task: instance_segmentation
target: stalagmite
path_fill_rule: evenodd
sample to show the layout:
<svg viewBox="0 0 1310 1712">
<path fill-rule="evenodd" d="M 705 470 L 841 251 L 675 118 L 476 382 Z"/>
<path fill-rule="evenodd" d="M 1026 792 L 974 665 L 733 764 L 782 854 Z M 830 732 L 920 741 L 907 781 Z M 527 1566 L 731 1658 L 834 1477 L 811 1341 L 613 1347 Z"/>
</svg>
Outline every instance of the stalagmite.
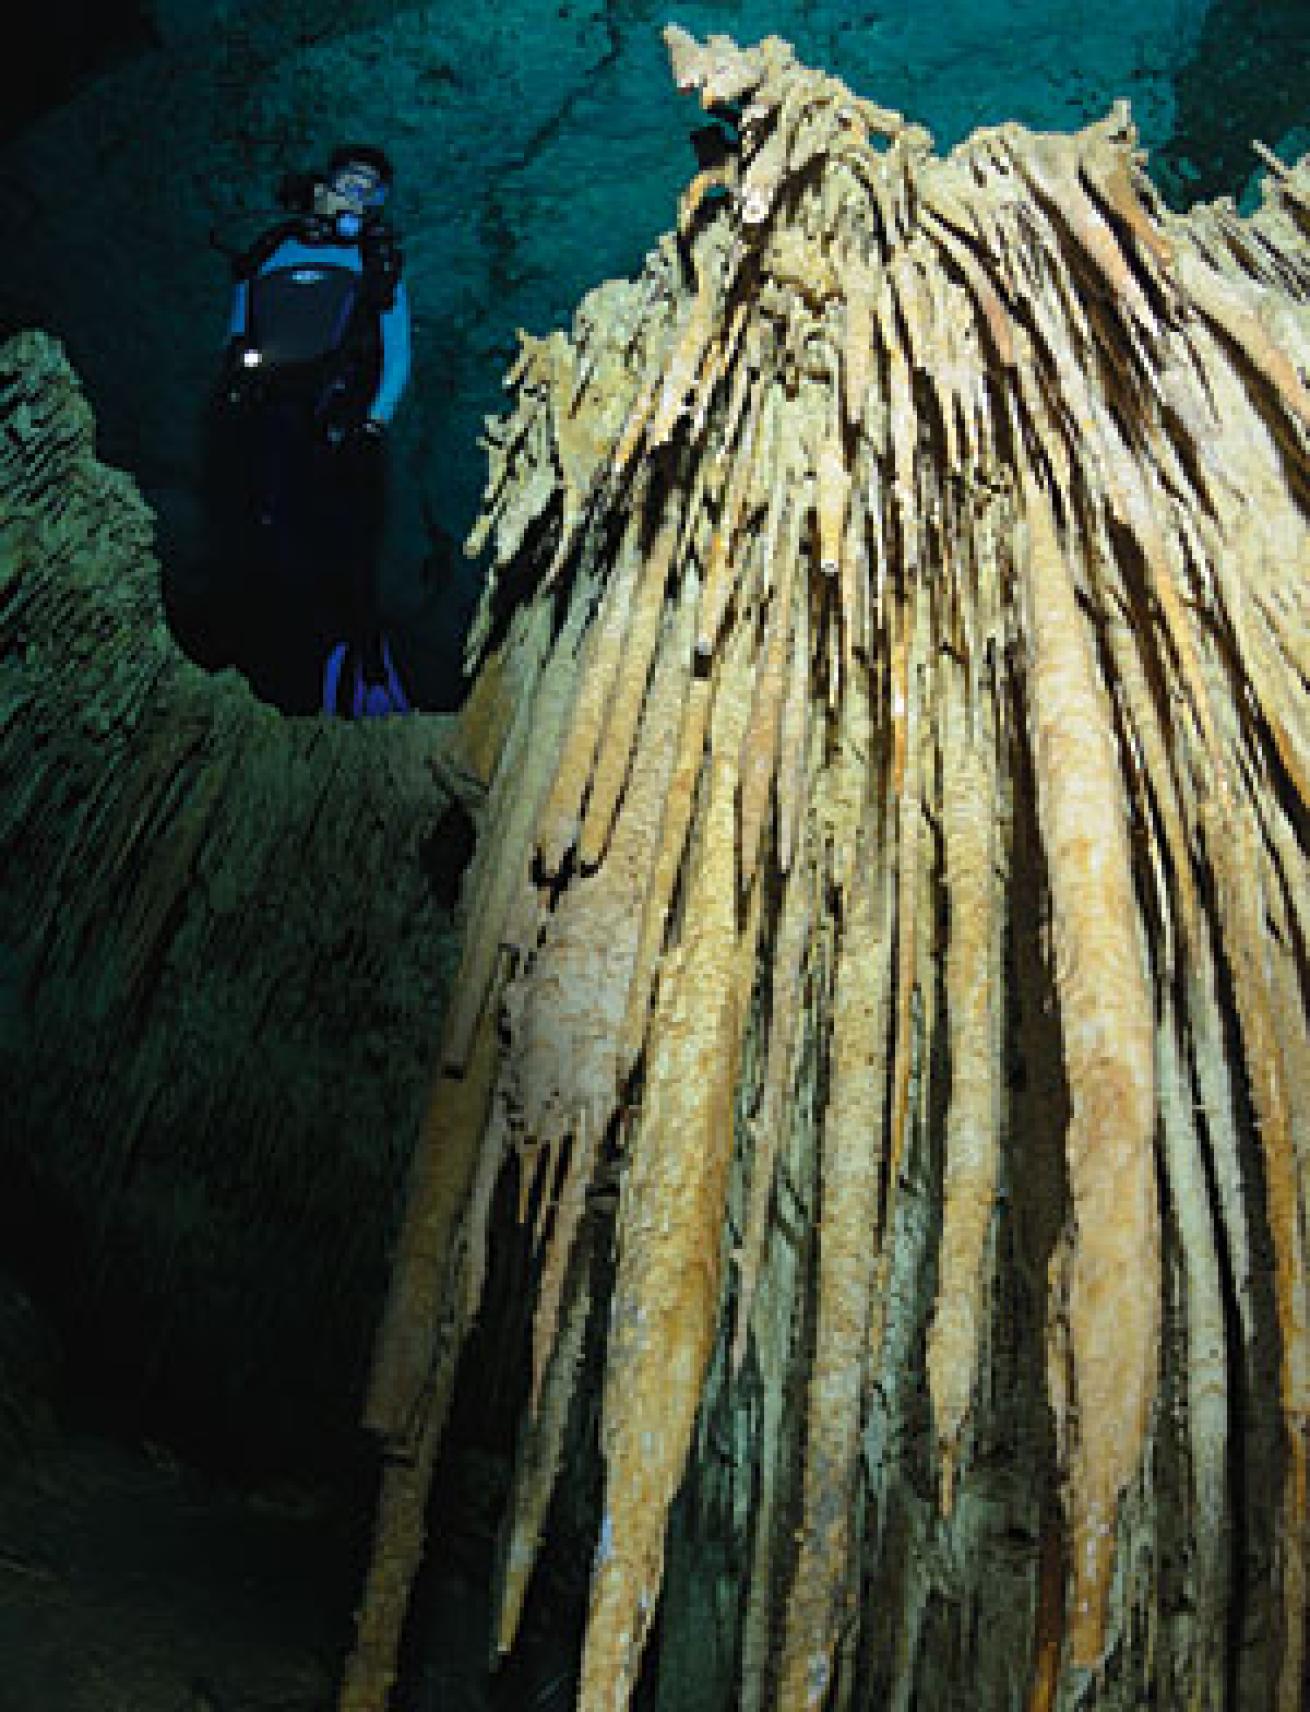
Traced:
<svg viewBox="0 0 1310 1712">
<path fill-rule="evenodd" d="M 1310 1348 L 1306 1320 L 1307 688 L 1310 294 L 1302 166 L 1270 181 L 1262 211 L 1167 214 L 1147 182 L 1126 106 L 1070 137 L 995 126 L 938 159 L 925 132 L 802 65 L 779 40 L 751 49 L 667 31 L 678 86 L 739 113 L 739 158 L 691 187 L 639 280 L 597 287 L 568 333 L 523 342 L 507 420 L 489 424 L 486 506 L 470 544 L 491 551 L 465 748 L 494 765 L 431 1133 L 484 1118 L 480 1161 L 418 1168 L 380 1352 L 377 1424 L 389 1428 L 474 1306 L 497 1173 L 521 1172 L 524 1228 L 500 1235 L 537 1253 L 530 1384 L 502 1568 L 497 1646 L 511 1646 L 557 1478 L 586 1490 L 604 1472 L 577 1705 L 702 1704 L 659 1649 L 661 1585 L 712 1538 L 721 1565 L 696 1586 L 739 1620 L 721 1655 L 743 1709 L 965 1703 L 977 1651 L 1000 1707 L 1124 1709 L 1182 1692 L 1197 1709 L 1264 1702 L 1298 1712 L 1303 1629 Z M 397 1505 L 389 1488 L 360 1634 L 384 1638 L 401 1592 L 386 1516 L 416 1513 L 424 1462 Z M 573 1390 L 604 1401 L 599 1441 L 564 1447 Z M 1273 1535 L 1276 1623 L 1230 1607 L 1255 1597 Z M 607 1333 L 582 1343 L 583 1298 L 609 1288 Z"/>
</svg>

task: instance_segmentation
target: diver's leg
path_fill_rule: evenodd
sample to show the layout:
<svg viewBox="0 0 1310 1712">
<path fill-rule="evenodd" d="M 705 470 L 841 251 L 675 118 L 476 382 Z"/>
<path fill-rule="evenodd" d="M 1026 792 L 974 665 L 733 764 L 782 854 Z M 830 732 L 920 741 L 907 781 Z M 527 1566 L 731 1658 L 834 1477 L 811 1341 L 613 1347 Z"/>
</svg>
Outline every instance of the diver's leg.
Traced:
<svg viewBox="0 0 1310 1712">
<path fill-rule="evenodd" d="M 387 466 L 385 450 L 381 439 L 361 437 L 354 448 L 354 537 L 352 543 L 351 587 L 352 621 L 361 648 L 368 680 L 381 683 L 385 674 L 382 656 L 382 629 L 379 596 L 380 558 L 386 507 Z"/>
<path fill-rule="evenodd" d="M 243 425 L 238 413 L 221 398 L 212 401 L 205 416 L 198 498 L 204 523 L 203 541 L 194 561 L 166 566 L 162 585 L 169 622 L 177 641 L 190 658 L 210 671 L 236 663 L 239 651 L 249 506 Z"/>
<path fill-rule="evenodd" d="M 322 492 L 321 530 L 325 546 L 320 565 L 318 601 L 329 640 L 328 650 L 345 643 L 352 675 L 358 665 L 370 681 L 381 681 L 380 629 L 376 595 L 378 558 L 385 503 L 385 471 L 381 446 L 356 436 L 327 453 Z"/>
<path fill-rule="evenodd" d="M 248 676 L 260 697 L 287 713 L 309 713 L 318 707 L 318 662 L 305 635 L 305 611 L 314 575 L 313 513 L 314 509 L 312 445 L 308 415 L 294 400 L 281 400 L 267 409 L 254 451 L 256 507 L 250 568 L 254 585 L 249 603 L 250 639 Z"/>
</svg>

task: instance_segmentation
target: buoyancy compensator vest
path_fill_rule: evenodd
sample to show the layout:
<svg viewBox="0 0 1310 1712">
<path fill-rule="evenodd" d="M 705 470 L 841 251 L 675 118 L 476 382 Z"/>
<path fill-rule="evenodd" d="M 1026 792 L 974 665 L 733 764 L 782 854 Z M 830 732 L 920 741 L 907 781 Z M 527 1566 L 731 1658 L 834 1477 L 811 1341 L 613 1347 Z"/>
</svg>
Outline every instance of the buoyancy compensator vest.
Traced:
<svg viewBox="0 0 1310 1712">
<path fill-rule="evenodd" d="M 318 410 L 330 399 L 335 409 L 365 408 L 378 383 L 381 366 L 381 317 L 394 302 L 403 259 L 391 227 L 377 219 L 368 221 L 357 240 L 344 239 L 332 221 L 311 215 L 281 222 L 234 262 L 234 276 L 247 290 L 245 331 L 233 359 L 241 396 L 233 401 L 251 405 L 271 399 L 294 400 Z M 359 248 L 359 267 L 338 259 L 342 247 Z M 277 253 L 289 247 L 289 259 L 280 265 Z"/>
</svg>

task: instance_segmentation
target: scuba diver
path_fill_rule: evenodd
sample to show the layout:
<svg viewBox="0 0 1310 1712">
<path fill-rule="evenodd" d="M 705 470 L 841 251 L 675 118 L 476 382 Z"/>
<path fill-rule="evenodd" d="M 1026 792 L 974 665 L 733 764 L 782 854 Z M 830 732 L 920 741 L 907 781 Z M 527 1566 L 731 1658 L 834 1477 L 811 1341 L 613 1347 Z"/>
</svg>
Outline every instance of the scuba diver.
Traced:
<svg viewBox="0 0 1310 1712">
<path fill-rule="evenodd" d="M 399 245 L 383 212 L 394 174 L 383 150 L 353 143 L 334 150 L 325 174 L 288 174 L 278 192 L 289 215 L 234 260 L 234 288 L 218 417 L 228 567 L 242 580 L 230 651 L 259 694 L 284 710 L 366 717 L 411 710 L 378 610 L 377 571 L 385 501 L 384 437 L 410 377 L 410 319 Z"/>
</svg>

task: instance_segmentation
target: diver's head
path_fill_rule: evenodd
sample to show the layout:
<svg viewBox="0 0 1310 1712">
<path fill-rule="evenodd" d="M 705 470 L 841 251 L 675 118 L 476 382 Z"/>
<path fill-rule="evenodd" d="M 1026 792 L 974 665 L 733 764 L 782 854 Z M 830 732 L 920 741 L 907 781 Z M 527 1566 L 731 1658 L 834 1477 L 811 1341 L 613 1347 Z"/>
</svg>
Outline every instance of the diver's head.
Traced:
<svg viewBox="0 0 1310 1712">
<path fill-rule="evenodd" d="M 337 235 L 348 240 L 358 238 L 369 217 L 379 211 L 388 197 L 394 174 L 390 161 L 381 149 L 367 143 L 338 146 L 330 157 L 326 176 L 317 185 L 314 202 L 316 213 L 331 221 Z"/>
</svg>

